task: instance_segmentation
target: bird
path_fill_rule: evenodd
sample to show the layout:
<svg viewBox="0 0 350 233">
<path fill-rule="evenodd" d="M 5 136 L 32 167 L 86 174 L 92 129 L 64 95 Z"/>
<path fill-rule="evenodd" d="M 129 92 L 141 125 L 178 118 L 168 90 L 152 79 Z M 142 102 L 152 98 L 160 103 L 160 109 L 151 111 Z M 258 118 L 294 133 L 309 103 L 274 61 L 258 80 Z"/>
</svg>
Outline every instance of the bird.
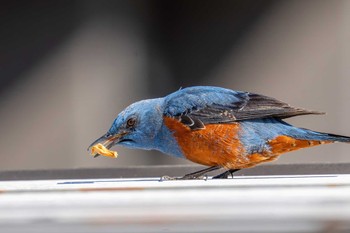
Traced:
<svg viewBox="0 0 350 233">
<path fill-rule="evenodd" d="M 207 166 L 206 168 L 183 176 L 177 179 L 199 179 L 209 172 L 219 169 L 225 169 L 223 173 L 213 177 L 215 179 L 233 177 L 233 173 L 241 169 L 253 167 L 259 164 L 276 160 L 281 154 L 309 147 L 337 142 L 350 143 L 350 137 L 328 133 L 319 132 L 303 128 L 296 127 L 283 120 L 287 118 L 303 115 L 319 115 L 325 113 L 295 107 L 271 97 L 243 91 L 236 91 L 220 87 L 210 86 L 193 86 L 180 89 L 164 97 L 138 101 L 130 105 L 117 115 L 108 131 L 89 146 L 88 150 L 100 143 L 110 149 L 114 144 L 134 149 L 157 150 L 169 155 L 189 160 L 195 163 Z"/>
</svg>

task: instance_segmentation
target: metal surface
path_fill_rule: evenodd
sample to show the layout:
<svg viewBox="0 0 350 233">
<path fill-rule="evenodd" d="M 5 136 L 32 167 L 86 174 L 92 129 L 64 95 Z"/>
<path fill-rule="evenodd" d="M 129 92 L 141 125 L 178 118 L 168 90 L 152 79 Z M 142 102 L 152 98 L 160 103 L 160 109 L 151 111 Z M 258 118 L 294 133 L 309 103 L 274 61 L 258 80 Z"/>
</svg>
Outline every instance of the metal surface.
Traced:
<svg viewBox="0 0 350 233">
<path fill-rule="evenodd" d="M 204 166 L 188 165 L 179 165 L 177 166 L 137 166 L 135 167 L 95 169 L 93 168 L 89 169 L 85 168 L 84 169 L 40 170 L 7 171 L 0 171 L 0 180 L 36 180 L 59 179 L 84 179 L 107 178 L 125 178 L 148 177 L 160 177 L 165 175 L 172 176 L 182 176 L 185 174 L 193 172 L 205 168 Z M 298 164 L 272 165 L 268 164 L 242 170 L 235 173 L 235 176 L 250 175 L 298 175 L 321 174 L 350 174 L 350 164 L 345 163 L 343 164 Z M 210 174 L 217 174 L 223 171 L 217 171 Z"/>
<path fill-rule="evenodd" d="M 21 172 L 17 177 L 27 174 L 27 180 L 13 180 L 15 172 L 2 173 L 4 180 L 0 182 L 0 232 L 58 232 L 62 233 L 99 232 L 254 232 L 350 232 L 350 175 L 346 175 L 350 165 L 270 165 L 257 167 L 260 169 L 243 170 L 244 174 L 227 180 L 211 180 L 159 181 L 160 174 L 177 175 L 193 171 L 194 167 L 176 168 L 164 167 L 114 169 L 104 175 L 95 169 L 66 171 L 53 171 L 50 176 L 58 178 L 53 180 L 45 179 L 48 172 Z M 143 177 L 121 178 L 85 178 L 89 176 L 125 176 L 129 173 L 143 175 Z M 249 175 L 249 173 L 262 171 L 280 173 L 272 175 Z M 57 179 L 64 175 L 77 177 L 69 179 Z M 41 175 L 41 180 L 32 180 Z M 283 171 L 288 175 L 281 175 Z"/>
</svg>

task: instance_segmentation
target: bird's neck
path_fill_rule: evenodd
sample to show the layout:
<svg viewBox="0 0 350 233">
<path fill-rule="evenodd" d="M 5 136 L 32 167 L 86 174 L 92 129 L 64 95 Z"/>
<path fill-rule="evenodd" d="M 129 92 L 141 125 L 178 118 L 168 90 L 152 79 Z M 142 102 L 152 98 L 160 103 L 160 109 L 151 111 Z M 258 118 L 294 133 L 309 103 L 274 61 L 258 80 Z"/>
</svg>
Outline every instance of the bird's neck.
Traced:
<svg viewBox="0 0 350 233">
<path fill-rule="evenodd" d="M 172 156 L 179 157 L 181 158 L 184 157 L 180 148 L 178 144 L 171 131 L 163 124 L 162 125 L 158 133 L 154 139 L 154 149 L 158 150 L 166 154 L 168 154 Z"/>
</svg>

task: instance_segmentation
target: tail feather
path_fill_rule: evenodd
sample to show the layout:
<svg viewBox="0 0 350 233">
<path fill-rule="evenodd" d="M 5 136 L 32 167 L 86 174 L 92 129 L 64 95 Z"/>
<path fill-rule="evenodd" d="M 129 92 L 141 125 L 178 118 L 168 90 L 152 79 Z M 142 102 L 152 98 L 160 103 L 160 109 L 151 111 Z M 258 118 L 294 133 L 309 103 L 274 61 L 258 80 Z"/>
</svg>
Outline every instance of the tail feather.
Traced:
<svg viewBox="0 0 350 233">
<path fill-rule="evenodd" d="M 295 138 L 301 139 L 312 140 L 320 141 L 339 142 L 350 143 L 350 137 L 348 136 L 339 135 L 335 134 L 319 132 L 303 128 L 299 128 L 302 130 L 302 134 L 298 135 L 301 137 L 296 136 Z"/>
<path fill-rule="evenodd" d="M 339 142 L 350 143 L 350 137 L 348 136 L 339 135 L 335 134 L 326 133 L 326 135 L 330 138 L 328 139 L 335 142 Z"/>
</svg>

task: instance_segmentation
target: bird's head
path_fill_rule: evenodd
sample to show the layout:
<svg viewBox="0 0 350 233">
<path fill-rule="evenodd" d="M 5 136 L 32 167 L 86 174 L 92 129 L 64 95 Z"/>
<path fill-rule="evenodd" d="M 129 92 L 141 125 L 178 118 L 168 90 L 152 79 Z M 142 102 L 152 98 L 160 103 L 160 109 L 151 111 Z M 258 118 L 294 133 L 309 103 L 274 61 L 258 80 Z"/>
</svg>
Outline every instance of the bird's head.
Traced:
<svg viewBox="0 0 350 233">
<path fill-rule="evenodd" d="M 148 100 L 143 100 L 135 103 L 129 106 L 120 113 L 113 122 L 108 132 L 92 143 L 88 149 L 99 143 L 103 144 L 108 149 L 117 144 L 130 148 L 153 149 L 153 139 L 157 134 L 162 124 L 162 103 L 161 99 L 152 99 Z"/>
</svg>

